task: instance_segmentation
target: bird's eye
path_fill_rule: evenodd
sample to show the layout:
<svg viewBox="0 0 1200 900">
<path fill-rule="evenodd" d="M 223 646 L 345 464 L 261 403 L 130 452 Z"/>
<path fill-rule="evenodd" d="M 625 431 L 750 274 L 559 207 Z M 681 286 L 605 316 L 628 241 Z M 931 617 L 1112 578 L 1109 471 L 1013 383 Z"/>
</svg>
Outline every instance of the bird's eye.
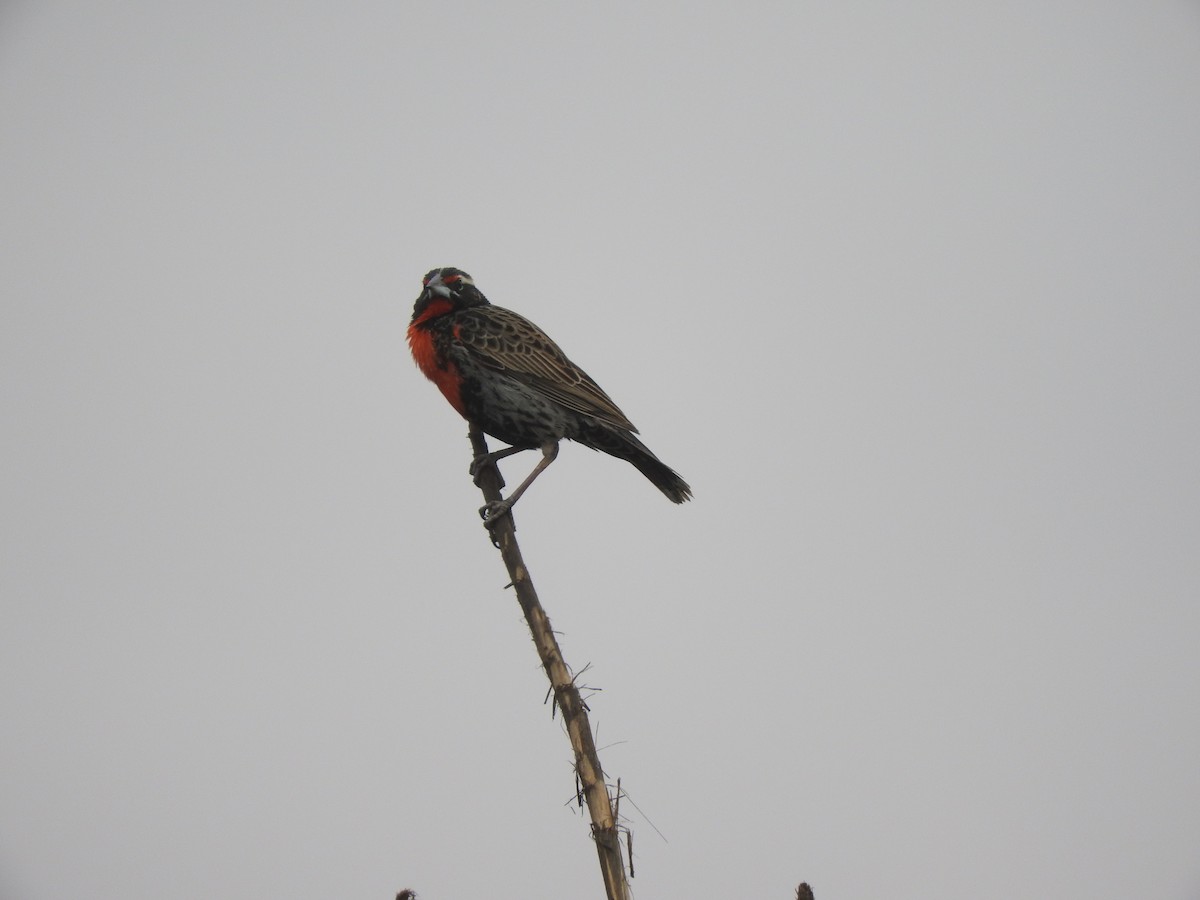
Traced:
<svg viewBox="0 0 1200 900">
<path fill-rule="evenodd" d="M 462 280 L 462 276 L 456 275 L 450 275 L 443 278 L 443 284 L 456 284 Z"/>
</svg>

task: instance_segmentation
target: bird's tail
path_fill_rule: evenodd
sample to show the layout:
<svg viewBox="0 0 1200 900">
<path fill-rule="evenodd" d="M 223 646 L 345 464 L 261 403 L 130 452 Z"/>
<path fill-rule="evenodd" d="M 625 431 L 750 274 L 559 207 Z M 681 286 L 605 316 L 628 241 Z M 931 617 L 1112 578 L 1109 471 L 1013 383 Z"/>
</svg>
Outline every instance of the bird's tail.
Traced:
<svg viewBox="0 0 1200 900">
<path fill-rule="evenodd" d="M 604 426 L 599 426 L 588 429 L 576 439 L 581 443 L 631 463 L 669 499 L 676 504 L 692 499 L 692 489 L 676 472 L 657 458 L 636 436 L 626 431 Z"/>
</svg>

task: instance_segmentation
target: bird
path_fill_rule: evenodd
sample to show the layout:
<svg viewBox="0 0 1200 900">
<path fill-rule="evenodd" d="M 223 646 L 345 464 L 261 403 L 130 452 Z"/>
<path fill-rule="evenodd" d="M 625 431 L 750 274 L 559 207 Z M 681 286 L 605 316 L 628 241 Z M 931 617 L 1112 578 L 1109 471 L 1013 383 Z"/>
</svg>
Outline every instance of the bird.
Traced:
<svg viewBox="0 0 1200 900">
<path fill-rule="evenodd" d="M 490 303 L 467 272 L 453 266 L 431 269 L 424 277 L 407 332 L 407 340 L 418 369 L 438 387 L 452 407 L 473 426 L 511 446 L 474 458 L 469 472 L 477 478 L 483 466 L 524 450 L 540 449 L 543 458 L 508 498 L 485 505 L 479 512 L 489 527 L 508 512 L 538 476 L 556 459 L 560 441 L 566 439 L 630 462 L 670 500 L 678 504 L 693 498 L 690 486 L 636 437 L 638 429 L 588 374 L 574 363 L 542 329 L 518 313 Z"/>
</svg>

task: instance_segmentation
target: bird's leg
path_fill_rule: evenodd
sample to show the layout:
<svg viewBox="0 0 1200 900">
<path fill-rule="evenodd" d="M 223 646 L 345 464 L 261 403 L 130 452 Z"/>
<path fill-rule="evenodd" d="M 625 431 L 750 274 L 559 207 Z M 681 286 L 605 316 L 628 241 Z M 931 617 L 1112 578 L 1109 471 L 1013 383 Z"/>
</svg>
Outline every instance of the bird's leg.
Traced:
<svg viewBox="0 0 1200 900">
<path fill-rule="evenodd" d="M 480 487 L 480 472 L 485 465 L 494 464 L 500 459 L 533 448 L 528 446 L 513 446 L 501 450 L 479 455 L 474 458 L 469 468 L 469 473 L 473 478 L 476 486 Z M 498 487 L 503 488 L 506 484 L 497 466 Z"/>
<path fill-rule="evenodd" d="M 492 502 L 486 505 L 479 510 L 481 517 L 488 528 L 493 527 L 496 521 L 509 512 L 521 496 L 543 470 L 547 468 L 554 460 L 558 453 L 559 445 L 557 441 L 551 441 L 541 446 L 543 457 L 528 476 L 512 493 L 507 499 Z M 509 448 L 509 452 L 516 452 L 515 448 Z"/>
</svg>

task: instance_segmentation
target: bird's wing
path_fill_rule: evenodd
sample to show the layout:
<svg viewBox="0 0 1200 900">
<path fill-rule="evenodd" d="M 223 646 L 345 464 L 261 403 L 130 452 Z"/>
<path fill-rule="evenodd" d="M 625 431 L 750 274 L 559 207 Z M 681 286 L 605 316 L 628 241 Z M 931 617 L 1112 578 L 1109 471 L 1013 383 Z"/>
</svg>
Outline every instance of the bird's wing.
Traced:
<svg viewBox="0 0 1200 900">
<path fill-rule="evenodd" d="M 504 308 L 490 305 L 462 311 L 456 318 L 453 335 L 466 351 L 483 365 L 508 374 L 570 409 L 632 432 L 638 431 L 611 399 L 582 369 L 570 361 L 563 352 L 541 329 L 520 315 Z"/>
</svg>

